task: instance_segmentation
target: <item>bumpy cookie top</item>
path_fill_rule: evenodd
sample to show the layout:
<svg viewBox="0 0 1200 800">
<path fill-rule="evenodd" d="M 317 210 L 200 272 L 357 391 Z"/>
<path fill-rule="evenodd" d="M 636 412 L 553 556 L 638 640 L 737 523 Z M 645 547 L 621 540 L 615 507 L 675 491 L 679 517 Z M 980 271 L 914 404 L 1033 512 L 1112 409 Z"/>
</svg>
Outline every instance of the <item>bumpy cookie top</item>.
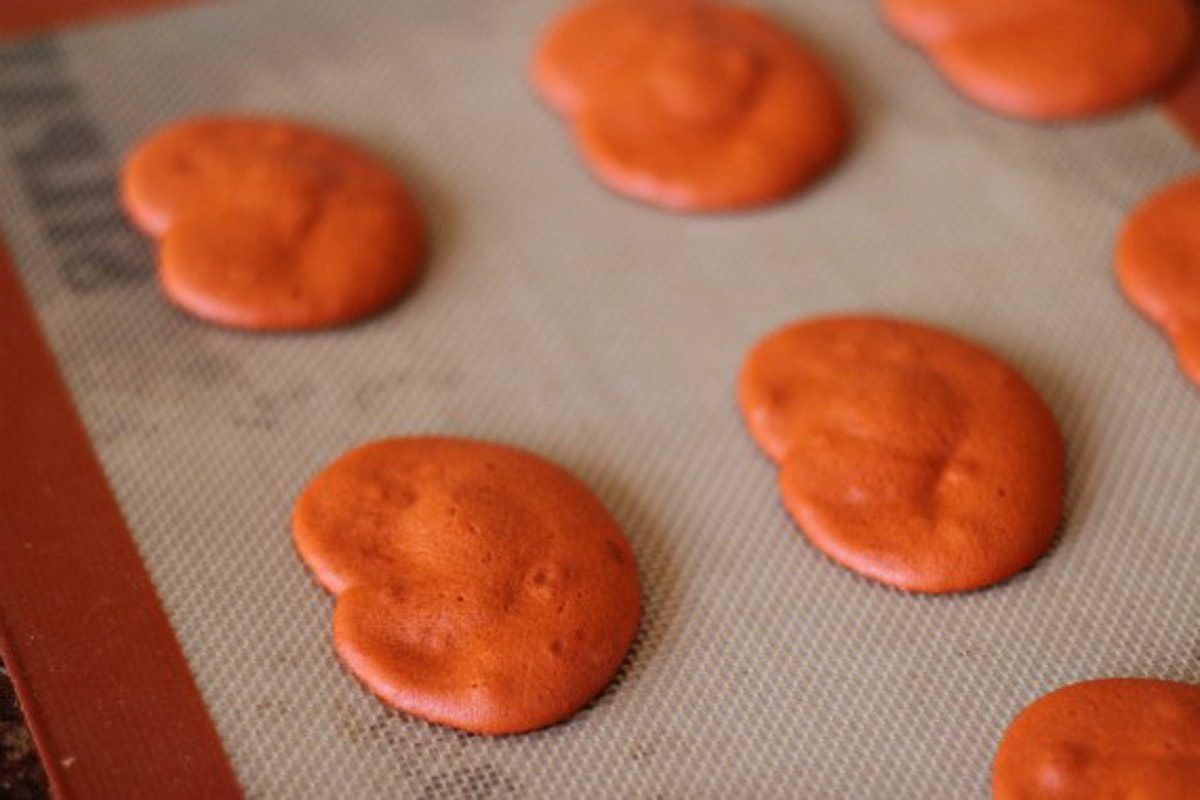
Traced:
<svg viewBox="0 0 1200 800">
<path fill-rule="evenodd" d="M 1169 336 L 1175 347 L 1180 366 L 1193 382 L 1200 386 L 1200 176 L 1193 176 L 1177 182 L 1158 192 L 1135 209 L 1124 226 L 1117 244 L 1115 260 L 1118 278 L 1124 292 L 1130 301 Z"/>
<path fill-rule="evenodd" d="M 1162 85 L 1185 61 L 1194 39 L 1195 16 L 1189 0 L 901 0 L 880 0 L 881 11 L 898 33 L 925 50 L 946 78 L 962 93 L 985 107 L 1009 115 L 1041 120 L 1069 119 L 1109 111 L 1131 103 Z"/>
<path fill-rule="evenodd" d="M 240 117 L 189 118 L 159 130 L 128 155 L 121 179 L 121 197 L 128 215 L 148 235 L 160 238 L 160 281 L 169 298 L 183 309 L 201 318 L 231 327 L 260 330 L 318 328 L 349 322 L 376 312 L 399 297 L 416 279 L 427 249 L 424 224 L 404 185 L 381 163 L 332 135 L 289 121 Z"/>
<path fill-rule="evenodd" d="M 768 19 L 743 8 L 702 0 L 593 0 L 562 15 L 546 32 L 534 59 L 533 78 L 549 104 L 571 120 L 582 154 L 602 181 L 617 191 L 655 205 L 683 211 L 718 211 L 749 207 L 781 199 L 816 177 L 840 157 L 850 136 L 844 99 L 829 72 L 805 47 Z"/>
<path fill-rule="evenodd" d="M 764 338 L 747 356 L 739 382 L 739 401 L 750 432 L 763 450 L 782 467 L 779 480 L 785 505 L 809 539 L 834 560 L 869 577 L 913 592 L 950 592 L 980 588 L 1008 577 L 1034 562 L 1051 544 L 1060 520 L 1064 478 L 1064 445 L 1054 418 L 1034 389 L 1013 369 L 983 349 L 944 332 L 914 323 L 876 317 L 835 317 L 799 322 Z"/>
<path fill-rule="evenodd" d="M 336 648 L 343 663 L 378 696 L 396 708 L 437 723 L 483 734 L 517 733 L 550 725 L 574 713 L 611 681 L 632 642 L 640 616 L 640 585 L 634 556 L 615 521 L 584 486 L 560 468 L 530 453 L 494 444 L 447 438 L 410 438 L 375 442 L 347 453 L 316 477 L 299 498 L 294 511 L 294 539 L 300 554 L 322 584 L 338 596 L 333 625 Z"/>
<path fill-rule="evenodd" d="M 1136 798 L 1169 800 L 1196 796 L 1200 788 L 1200 686 L 1162 680 L 1118 678 L 1089 681 L 1066 686 L 1040 698 L 1016 716 L 1001 740 L 993 767 L 993 795 L 996 800 L 1019 800 L 1038 797 L 1047 800 L 1094 800 L 1106 798 Z"/>
</svg>

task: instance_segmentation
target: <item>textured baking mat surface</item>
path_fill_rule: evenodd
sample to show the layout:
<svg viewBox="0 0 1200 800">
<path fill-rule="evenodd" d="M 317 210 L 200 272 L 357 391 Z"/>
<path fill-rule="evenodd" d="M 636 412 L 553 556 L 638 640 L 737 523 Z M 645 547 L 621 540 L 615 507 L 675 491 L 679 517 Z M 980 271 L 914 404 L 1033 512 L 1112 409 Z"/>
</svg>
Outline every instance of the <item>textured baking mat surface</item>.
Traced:
<svg viewBox="0 0 1200 800">
<path fill-rule="evenodd" d="M 565 127 L 537 102 L 525 74 L 539 29 L 561 4 L 430 0 L 329 3 L 282 1 L 215 5 L 0 47 L 0 218 L 19 269 L 243 785 L 253 797 L 969 797 L 986 795 L 991 754 L 1008 719 L 1035 697 L 1066 682 L 1116 674 L 1200 681 L 1200 491 L 1200 394 L 1178 374 L 1165 341 L 1121 300 L 1110 273 L 1111 242 L 1127 209 L 1157 185 L 1200 167 L 1195 151 L 1152 108 L 1093 124 L 1054 128 L 1016 124 L 971 108 L 881 26 L 870 3 L 776 2 L 762 5 L 815 44 L 842 77 L 855 111 L 858 138 L 847 161 L 804 196 L 767 211 L 728 218 L 675 217 L 627 202 L 599 188 L 577 162 Z M 346 449 L 373 438 L 436 432 L 500 440 L 540 452 L 581 476 L 622 522 L 641 564 L 645 611 L 639 638 L 617 683 L 569 723 L 532 735 L 489 740 L 457 734 L 387 710 L 335 664 L 329 633 L 332 601 L 310 578 L 289 544 L 289 507 L 307 480 Z M 797 317 L 840 310 L 871 310 L 922 319 L 978 340 L 1014 362 L 1043 392 L 1068 438 L 1070 475 L 1063 532 L 1055 549 L 1032 570 L 985 592 L 942 598 L 913 597 L 872 584 L 832 565 L 800 537 L 778 503 L 774 469 L 745 435 L 733 398 L 741 357 L 759 336 Z M 204 111 L 278 113 L 326 126 L 365 144 L 407 177 L 427 210 L 436 242 L 426 279 L 401 305 L 357 327 L 310 335 L 254 336 L 222 331 L 173 311 L 155 290 L 150 249 L 118 219 L 110 181 L 123 151 L 162 122 Z"/>
</svg>

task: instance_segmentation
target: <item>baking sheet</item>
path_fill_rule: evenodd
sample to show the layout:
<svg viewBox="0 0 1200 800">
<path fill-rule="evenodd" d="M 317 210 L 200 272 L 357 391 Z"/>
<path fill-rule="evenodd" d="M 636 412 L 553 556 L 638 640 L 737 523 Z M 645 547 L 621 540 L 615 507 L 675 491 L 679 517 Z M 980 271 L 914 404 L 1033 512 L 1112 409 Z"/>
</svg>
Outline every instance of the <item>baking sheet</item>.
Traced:
<svg viewBox="0 0 1200 800">
<path fill-rule="evenodd" d="M 758 4 L 815 44 L 842 78 L 854 109 L 858 139 L 847 161 L 809 193 L 774 209 L 726 218 L 673 217 L 608 194 L 580 167 L 563 124 L 537 102 L 525 74 L 539 29 L 563 4 L 424 0 L 329 3 L 265 0 L 200 8 L 0 47 L 0 224 L 239 777 L 250 796 L 984 797 L 992 751 L 1008 719 L 1033 698 L 1068 681 L 1118 674 L 1200 681 L 1200 546 L 1196 541 L 1200 395 L 1176 372 L 1167 344 L 1120 299 L 1110 272 L 1110 246 L 1125 212 L 1154 187 L 1200 167 L 1196 152 L 1153 108 L 1070 128 L 1015 124 L 969 106 L 879 24 L 870 3 L 775 2 Z M 336 665 L 328 633 L 332 602 L 310 579 L 288 541 L 289 506 L 308 478 L 346 449 L 376 437 L 434 432 L 488 438 L 536 450 L 579 474 L 622 522 L 642 567 L 645 613 L 639 639 L 616 685 L 569 723 L 530 736 L 486 739 L 457 734 L 386 710 Z M 742 355 L 762 334 L 803 315 L 866 309 L 922 319 L 972 337 L 1013 361 L 1043 392 L 1070 443 L 1066 522 L 1055 550 L 1032 570 L 985 592 L 942 598 L 910 597 L 854 577 L 808 547 L 778 504 L 773 468 L 755 449 L 737 417 L 733 386 Z M 283 114 L 340 131 L 375 151 L 409 180 L 429 215 L 436 246 L 425 280 L 407 300 L 383 316 L 337 332 L 263 337 L 227 332 L 188 319 L 161 300 L 153 283 L 151 249 L 114 217 L 110 178 L 123 151 L 162 122 L 205 110 Z M 36 191 L 49 162 L 66 195 Z"/>
</svg>

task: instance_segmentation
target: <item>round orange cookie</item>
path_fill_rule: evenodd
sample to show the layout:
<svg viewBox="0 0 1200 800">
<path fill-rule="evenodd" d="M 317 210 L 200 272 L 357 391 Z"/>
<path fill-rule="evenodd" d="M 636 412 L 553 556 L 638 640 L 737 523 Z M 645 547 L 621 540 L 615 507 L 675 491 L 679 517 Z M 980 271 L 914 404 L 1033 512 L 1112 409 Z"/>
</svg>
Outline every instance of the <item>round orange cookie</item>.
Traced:
<svg viewBox="0 0 1200 800">
<path fill-rule="evenodd" d="M 351 451 L 329 466 L 305 489 L 294 510 L 294 543 L 320 583 L 338 596 L 333 625 L 335 648 L 344 665 L 387 704 L 430 721 L 483 734 L 520 733 L 553 724 L 576 712 L 611 681 L 634 638 L 640 615 L 639 579 L 634 557 L 617 524 L 589 491 L 566 471 L 531 454 L 505 446 L 447 438 L 410 438 L 376 442 Z"/>
<path fill-rule="evenodd" d="M 1056 422 L 1041 398 L 1017 372 L 981 348 L 933 328 L 879 317 L 834 317 L 796 323 L 765 338 L 747 356 L 739 381 L 739 402 L 751 434 L 766 453 L 782 466 L 779 479 L 783 502 L 806 536 L 833 560 L 868 577 L 909 591 L 940 593 L 982 588 L 1012 575 L 1034 562 L 1051 545 L 1060 519 L 1064 477 L 1064 447 Z"/>
<path fill-rule="evenodd" d="M 570 119 L 584 158 L 605 184 L 635 199 L 674 210 L 703 212 L 739 209 L 776 201 L 794 192 L 830 167 L 842 155 L 850 135 L 846 105 L 830 73 L 806 48 L 768 19 L 745 9 L 703 0 L 594 0 L 568 12 L 547 31 L 534 60 L 534 79 L 549 103 Z"/>
<path fill-rule="evenodd" d="M 994 800 L 1100 800 L 1126 798 L 1145 800 L 1179 800 L 1200 794 L 1200 686 L 1161 680 L 1137 679 L 1103 679 L 1069 685 L 1044 696 L 1023 710 L 1012 722 L 1001 741 L 994 761 L 992 783 Z"/>
<path fill-rule="evenodd" d="M 1148 199 L 1133 212 L 1123 229 L 1117 244 L 1115 262 L 1120 284 L 1129 301 L 1166 333 L 1174 344 L 1180 366 L 1193 382 L 1200 386 L 1200 176 L 1193 176 L 1171 185 Z"/>
<path fill-rule="evenodd" d="M 1068 119 L 1110 111 L 1135 101 L 1158 88 L 1184 64 L 1193 43 L 1195 22 L 1190 0 L 1006 0 L 880 0 L 881 10 L 896 31 L 925 50 L 946 78 L 961 92 L 983 106 L 1007 115 L 1042 120 Z"/>
<path fill-rule="evenodd" d="M 168 297 L 181 308 L 201 318 L 230 327 L 255 330 L 310 329 L 348 323 L 376 312 L 395 301 L 416 279 L 425 256 L 426 238 L 422 218 L 403 184 L 384 165 L 335 137 L 290 121 L 216 117 L 185 120 L 156 132 L 128 156 L 121 178 L 121 199 L 130 218 L 148 235 L 159 238 L 160 283 Z"/>
</svg>

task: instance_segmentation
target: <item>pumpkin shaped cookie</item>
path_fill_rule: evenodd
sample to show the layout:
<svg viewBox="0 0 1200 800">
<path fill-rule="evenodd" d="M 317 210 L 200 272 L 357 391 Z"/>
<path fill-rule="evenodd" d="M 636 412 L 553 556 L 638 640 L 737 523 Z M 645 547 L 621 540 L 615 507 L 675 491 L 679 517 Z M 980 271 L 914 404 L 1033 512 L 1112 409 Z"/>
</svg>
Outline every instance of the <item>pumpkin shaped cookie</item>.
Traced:
<svg viewBox="0 0 1200 800">
<path fill-rule="evenodd" d="M 1185 62 L 1194 41 L 1195 15 L 1189 0 L 974 0 L 880 0 L 881 12 L 898 33 L 925 51 L 945 78 L 963 94 L 986 108 L 1006 115 L 1044 121 L 1072 119 L 1111 111 L 1135 102 L 1162 86 Z"/>
<path fill-rule="evenodd" d="M 612 680 L 632 642 L 640 616 L 640 586 L 635 559 L 618 525 L 589 491 L 566 471 L 532 454 L 506 446 L 450 438 L 409 438 L 374 442 L 347 453 L 315 477 L 296 503 L 293 524 L 295 546 L 320 583 L 338 596 L 333 625 L 334 645 L 343 664 L 375 694 L 393 707 L 436 723 L 483 734 L 517 733 L 551 725 L 578 711 Z"/>
<path fill-rule="evenodd" d="M 849 121 L 842 95 L 830 73 L 806 47 L 765 17 L 746 9 L 707 0 L 594 0 L 568 11 L 546 31 L 534 60 L 533 79 L 548 103 L 571 122 L 582 155 L 600 180 L 618 192 L 644 202 L 677 211 L 708 212 L 742 209 L 780 200 L 808 184 L 840 158 L 849 137 Z"/>
<path fill-rule="evenodd" d="M 224 326 L 252 330 L 299 330 L 340 325 L 373 314 L 396 300 L 416 279 L 426 252 L 425 226 L 405 186 L 385 166 L 340 139 L 291 121 L 238 117 L 187 119 L 156 132 L 128 156 L 121 178 L 121 198 L 128 215 L 143 232 L 159 240 L 159 275 L 162 288 L 171 302 L 195 316 Z"/>
<path fill-rule="evenodd" d="M 796 323 L 758 342 L 742 366 L 738 398 L 750 433 L 769 457 L 780 465 L 779 484 L 785 506 L 809 540 L 837 562 L 865 576 L 910 592 L 944 593 L 981 588 L 1011 576 L 1033 563 L 1051 544 L 1060 521 L 1064 476 L 1064 445 L 1053 416 L 1036 392 L 1016 371 L 983 349 L 931 327 L 879 317 L 832 317 Z"/>
<path fill-rule="evenodd" d="M 1122 230 L 1116 247 L 1115 266 L 1121 287 L 1128 300 L 1165 333 L 1173 342 L 1180 367 L 1193 382 L 1200 386 L 1200 176 L 1193 176 L 1177 182 L 1158 192 L 1134 210 Z"/>
<path fill-rule="evenodd" d="M 1070 685 L 1051 692 L 1024 709 L 1011 723 L 1000 742 L 993 766 L 993 797 L 997 800 L 1041 799 L 1046 800 L 1102 800 L 1106 798 L 1138 798 L 1142 800 L 1173 800 L 1195 796 L 1200 789 L 1200 686 L 1162 680 L 1119 678 L 1088 681 Z"/>
</svg>

